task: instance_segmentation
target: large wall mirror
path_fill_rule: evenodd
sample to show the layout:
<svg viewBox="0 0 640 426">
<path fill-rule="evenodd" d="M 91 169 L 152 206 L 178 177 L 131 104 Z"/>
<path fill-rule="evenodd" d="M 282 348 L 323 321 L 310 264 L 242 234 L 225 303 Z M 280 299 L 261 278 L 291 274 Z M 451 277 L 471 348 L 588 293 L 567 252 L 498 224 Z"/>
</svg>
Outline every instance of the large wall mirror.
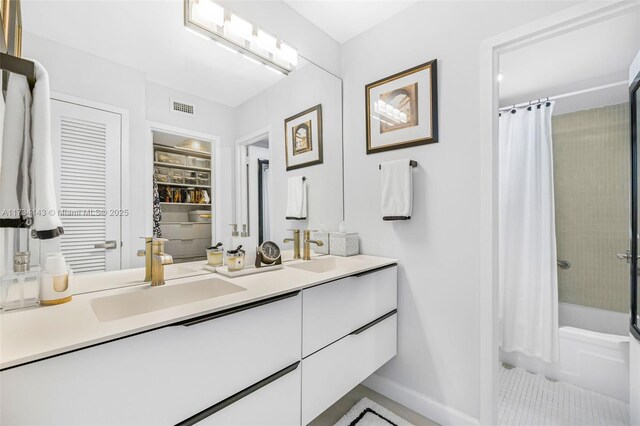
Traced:
<svg viewBox="0 0 640 426">
<path fill-rule="evenodd" d="M 342 80 L 306 59 L 302 51 L 289 73 L 233 47 L 185 26 L 185 3 L 181 1 L 125 2 L 98 1 L 84 2 L 50 0 L 22 2 L 22 56 L 40 62 L 49 73 L 51 92 L 51 128 L 55 184 L 65 235 L 52 240 L 37 240 L 9 228 L 2 231 L 6 267 L 17 244 L 31 251 L 32 264 L 40 264 L 48 252 L 61 252 L 76 273 L 89 274 L 120 270 L 124 280 L 138 281 L 145 260 L 137 254 L 145 246 L 140 237 L 159 235 L 168 240 L 165 251 L 173 256 L 175 264 L 165 270 L 168 279 L 200 272 L 206 248 L 220 241 L 227 247 L 241 240 L 252 246 L 264 240 L 274 240 L 284 251 L 293 247 L 282 242 L 292 228 L 336 228 L 343 219 Z M 290 178 L 303 178 L 307 193 L 306 218 L 287 218 Z M 255 26 L 249 37 L 259 36 Z M 237 237 L 230 223 L 237 226 Z"/>
<path fill-rule="evenodd" d="M 630 103 L 632 130 L 631 134 L 632 138 L 632 199 L 631 260 L 632 269 L 631 278 L 631 319 L 630 324 L 631 332 L 640 342 L 640 302 L 639 279 L 638 275 L 640 271 L 638 263 L 639 247 L 638 247 L 640 215 L 638 207 L 639 197 L 638 183 L 640 179 L 639 163 L 640 159 L 639 149 L 640 143 L 640 133 L 639 129 L 640 117 L 640 72 L 635 78 L 630 88 Z"/>
</svg>

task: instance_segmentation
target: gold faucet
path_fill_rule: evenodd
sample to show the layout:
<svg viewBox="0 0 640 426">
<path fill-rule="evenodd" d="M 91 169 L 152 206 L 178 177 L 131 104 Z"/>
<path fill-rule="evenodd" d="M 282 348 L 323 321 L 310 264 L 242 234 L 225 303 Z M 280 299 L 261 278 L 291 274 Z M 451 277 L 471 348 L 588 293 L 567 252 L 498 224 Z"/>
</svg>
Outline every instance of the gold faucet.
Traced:
<svg viewBox="0 0 640 426">
<path fill-rule="evenodd" d="M 318 246 L 322 246 L 324 245 L 323 241 L 319 240 L 311 240 L 310 237 L 310 233 L 315 231 L 308 230 L 304 230 L 304 253 L 302 259 L 305 260 L 309 260 L 311 259 L 310 250 L 310 246 L 312 243 L 317 245 Z"/>
<path fill-rule="evenodd" d="M 285 243 L 292 242 L 294 243 L 294 254 L 293 259 L 296 260 L 301 258 L 300 253 L 300 229 L 290 229 L 290 231 L 293 231 L 293 238 L 286 238 L 282 241 Z"/>
<path fill-rule="evenodd" d="M 152 278 L 152 245 L 153 237 L 140 237 L 145 239 L 145 250 L 137 250 L 137 256 L 140 257 L 145 256 L 145 275 L 144 282 L 150 282 Z"/>
<path fill-rule="evenodd" d="M 173 263 L 173 259 L 171 255 L 164 253 L 164 243 L 168 241 L 167 239 L 147 237 L 145 237 L 145 250 L 138 250 L 138 256 L 145 256 L 145 282 L 151 282 L 151 286 L 160 286 L 165 284 L 164 273 L 164 266 Z"/>
</svg>

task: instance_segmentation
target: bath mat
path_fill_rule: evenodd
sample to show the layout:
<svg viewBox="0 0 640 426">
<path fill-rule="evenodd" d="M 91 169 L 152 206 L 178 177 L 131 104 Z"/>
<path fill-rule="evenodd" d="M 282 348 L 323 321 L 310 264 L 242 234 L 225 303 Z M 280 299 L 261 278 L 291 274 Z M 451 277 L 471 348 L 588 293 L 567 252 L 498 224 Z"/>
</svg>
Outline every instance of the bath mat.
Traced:
<svg viewBox="0 0 640 426">
<path fill-rule="evenodd" d="M 351 408 L 349 412 L 342 417 L 334 426 L 413 426 L 413 425 L 382 406 L 366 398 L 362 398 L 358 403 Z"/>
</svg>

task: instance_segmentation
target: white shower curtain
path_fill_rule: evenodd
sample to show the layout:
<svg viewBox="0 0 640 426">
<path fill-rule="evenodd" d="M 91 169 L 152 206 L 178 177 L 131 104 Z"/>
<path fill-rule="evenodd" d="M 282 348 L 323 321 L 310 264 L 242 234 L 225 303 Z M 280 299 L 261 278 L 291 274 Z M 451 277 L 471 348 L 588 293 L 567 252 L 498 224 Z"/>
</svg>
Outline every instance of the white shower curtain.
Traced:
<svg viewBox="0 0 640 426">
<path fill-rule="evenodd" d="M 517 109 L 514 114 L 510 111 L 502 112 L 499 121 L 499 181 L 499 258 L 500 266 L 499 279 L 500 343 L 503 350 L 508 352 L 516 351 L 550 362 L 558 360 L 558 314 L 557 263 L 553 178 L 553 159 L 551 125 L 553 102 L 546 106 Z"/>
</svg>

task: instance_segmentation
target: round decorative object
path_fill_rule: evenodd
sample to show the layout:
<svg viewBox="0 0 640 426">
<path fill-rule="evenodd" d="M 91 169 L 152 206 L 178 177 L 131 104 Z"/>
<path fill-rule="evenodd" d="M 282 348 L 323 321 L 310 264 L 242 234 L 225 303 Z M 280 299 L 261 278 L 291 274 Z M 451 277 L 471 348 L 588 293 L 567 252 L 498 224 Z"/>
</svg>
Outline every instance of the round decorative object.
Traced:
<svg viewBox="0 0 640 426">
<path fill-rule="evenodd" d="M 266 264 L 272 264 L 276 262 L 276 261 L 280 259 L 281 253 L 280 249 L 277 244 L 271 241 L 264 241 L 258 248 L 259 257 L 262 262 Z"/>
</svg>

